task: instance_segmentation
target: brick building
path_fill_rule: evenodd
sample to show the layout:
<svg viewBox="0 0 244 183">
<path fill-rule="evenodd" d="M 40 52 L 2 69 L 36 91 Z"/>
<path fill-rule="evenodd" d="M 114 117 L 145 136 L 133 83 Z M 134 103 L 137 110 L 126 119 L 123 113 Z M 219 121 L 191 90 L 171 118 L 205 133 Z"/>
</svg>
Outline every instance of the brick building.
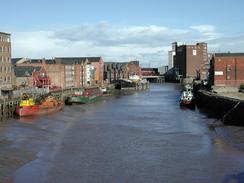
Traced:
<svg viewBox="0 0 244 183">
<path fill-rule="evenodd" d="M 158 68 L 142 68 L 141 71 L 141 75 L 144 76 L 159 76 L 159 73 Z"/>
<path fill-rule="evenodd" d="M 103 72 L 103 68 L 102 69 L 99 67 L 103 67 L 103 61 L 100 57 L 58 57 L 50 60 L 42 59 L 34 59 L 20 58 L 12 59 L 12 63 L 18 67 L 22 66 L 43 67 L 46 71 L 48 75 L 51 79 L 52 87 L 59 87 L 63 88 L 74 87 L 84 87 L 102 83 L 103 81 L 103 73 L 101 78 L 101 72 Z"/>
<path fill-rule="evenodd" d="M 14 71 L 16 80 L 16 83 L 15 83 L 17 87 L 24 87 L 29 86 L 27 87 L 45 88 L 49 88 L 51 85 L 51 81 L 44 68 L 39 66 L 35 67 L 31 66 L 22 66 L 18 67 L 14 67 Z"/>
<path fill-rule="evenodd" d="M 244 53 L 217 53 L 212 56 L 210 63 L 210 82 L 212 85 L 219 86 L 229 86 L 238 87 L 241 85 L 240 84 L 244 83 Z"/>
<path fill-rule="evenodd" d="M 111 83 L 111 81 L 122 79 L 127 79 L 129 78 L 128 69 L 128 63 L 109 62 L 105 62 L 104 65 L 104 81 L 108 83 Z"/>
<path fill-rule="evenodd" d="M 12 91 L 12 86 L 14 79 L 13 80 L 14 75 L 13 68 L 12 70 L 11 53 L 11 39 L 10 37 L 11 35 L 7 33 L 0 32 L 0 88 L 1 90 L 0 95 L 4 95 L 8 93 L 11 89 Z"/>
<path fill-rule="evenodd" d="M 172 47 L 174 48 L 173 52 L 175 53 L 173 57 L 173 61 L 175 70 L 177 71 L 178 75 L 180 75 L 184 78 L 195 78 L 206 79 L 208 75 L 207 73 L 208 69 L 207 67 L 208 63 L 207 43 L 198 43 L 195 45 L 182 45 L 178 46 L 177 43 L 173 43 Z"/>
<path fill-rule="evenodd" d="M 135 75 L 139 76 L 140 78 L 141 76 L 141 68 L 139 64 L 139 61 L 132 61 L 128 62 L 129 77 Z"/>
<path fill-rule="evenodd" d="M 94 78 L 95 84 L 101 85 L 102 83 L 103 85 L 104 77 L 104 62 L 102 58 L 103 57 L 82 57 L 83 59 L 87 59 L 89 63 L 93 66 L 95 70 L 94 73 Z"/>
<path fill-rule="evenodd" d="M 57 64 L 56 65 L 55 60 L 37 59 L 19 58 L 13 58 L 12 61 L 14 67 L 40 67 L 44 68 L 51 80 L 51 87 L 59 87 L 64 88 L 66 87 L 65 78 L 65 66 L 62 64 Z"/>
</svg>

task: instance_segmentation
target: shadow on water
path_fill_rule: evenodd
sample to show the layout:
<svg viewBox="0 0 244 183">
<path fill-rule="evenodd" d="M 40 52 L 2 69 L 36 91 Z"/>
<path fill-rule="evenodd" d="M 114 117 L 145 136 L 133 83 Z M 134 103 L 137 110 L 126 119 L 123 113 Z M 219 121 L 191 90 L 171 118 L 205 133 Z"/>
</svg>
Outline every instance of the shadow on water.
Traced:
<svg viewBox="0 0 244 183">
<path fill-rule="evenodd" d="M 243 183 L 244 181 L 244 172 L 241 172 L 241 173 L 226 175 L 226 176 L 223 182 L 221 183 L 232 183 L 234 181 L 236 183 Z"/>
<path fill-rule="evenodd" d="M 180 109 L 183 110 L 190 110 L 195 111 L 196 110 L 196 106 L 194 105 L 190 105 L 192 106 L 180 106 Z"/>
<path fill-rule="evenodd" d="M 17 120 L 17 122 L 22 123 L 32 124 L 36 123 L 39 118 L 40 117 L 35 116 L 32 116 L 28 117 L 19 117 Z"/>
<path fill-rule="evenodd" d="M 215 119 L 219 118 L 218 119 L 222 117 L 222 115 L 216 111 L 211 110 L 207 108 L 197 104 L 197 106 L 196 106 L 199 112 L 203 114 L 209 118 L 217 118 Z"/>
</svg>

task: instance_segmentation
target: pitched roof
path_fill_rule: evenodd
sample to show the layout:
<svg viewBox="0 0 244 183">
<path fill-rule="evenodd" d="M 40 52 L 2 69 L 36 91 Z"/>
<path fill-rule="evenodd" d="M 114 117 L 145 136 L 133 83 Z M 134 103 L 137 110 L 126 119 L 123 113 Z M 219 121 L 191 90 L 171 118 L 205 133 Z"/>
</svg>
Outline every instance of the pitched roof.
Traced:
<svg viewBox="0 0 244 183">
<path fill-rule="evenodd" d="M 14 66 L 18 61 L 22 59 L 23 58 L 12 58 L 11 61 Z"/>
<path fill-rule="evenodd" d="M 91 62 L 99 62 L 101 58 L 102 57 L 83 57 L 89 60 Z"/>
<path fill-rule="evenodd" d="M 45 62 L 47 64 L 55 64 L 55 60 L 53 59 L 46 59 Z"/>
<path fill-rule="evenodd" d="M 102 57 L 56 57 L 55 60 L 59 60 L 61 63 L 62 64 L 76 64 L 76 63 L 80 64 L 86 60 L 86 59 L 90 62 L 99 62 L 101 58 Z"/>
<path fill-rule="evenodd" d="M 5 35 L 11 35 L 11 34 L 3 32 L 0 32 L 0 34 Z"/>
<path fill-rule="evenodd" d="M 217 57 L 243 57 L 244 55 L 244 53 L 215 53 L 214 55 Z"/>
<path fill-rule="evenodd" d="M 82 57 L 58 57 L 56 59 L 55 57 L 55 61 L 58 63 L 65 64 L 80 64 L 84 62 L 86 60 Z"/>
<path fill-rule="evenodd" d="M 33 71 L 40 71 L 41 69 L 41 67 L 37 67 L 25 66 L 17 66 L 19 67 L 14 67 L 15 76 L 18 77 L 27 77 L 32 76 Z"/>
</svg>

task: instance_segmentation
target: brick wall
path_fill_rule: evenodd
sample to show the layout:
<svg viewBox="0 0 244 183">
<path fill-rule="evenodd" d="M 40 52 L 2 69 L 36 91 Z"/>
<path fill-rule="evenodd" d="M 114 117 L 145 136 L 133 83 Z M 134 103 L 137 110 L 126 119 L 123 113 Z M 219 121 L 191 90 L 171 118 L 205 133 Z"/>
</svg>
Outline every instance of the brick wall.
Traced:
<svg viewBox="0 0 244 183">
<path fill-rule="evenodd" d="M 212 74 L 213 84 L 217 86 L 230 86 L 239 87 L 241 83 L 244 83 L 244 56 L 237 57 L 233 56 L 234 57 L 227 56 L 229 57 L 213 57 L 211 66 L 212 68 Z"/>
</svg>

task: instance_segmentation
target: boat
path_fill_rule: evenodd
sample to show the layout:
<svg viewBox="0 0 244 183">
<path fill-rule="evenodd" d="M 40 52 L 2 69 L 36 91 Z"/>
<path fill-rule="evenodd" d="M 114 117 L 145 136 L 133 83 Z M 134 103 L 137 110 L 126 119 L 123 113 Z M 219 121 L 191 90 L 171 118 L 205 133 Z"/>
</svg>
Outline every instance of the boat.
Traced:
<svg viewBox="0 0 244 183">
<path fill-rule="evenodd" d="M 96 102 L 100 100 L 101 100 L 103 94 L 99 87 L 90 87 L 82 90 L 76 91 L 66 100 L 66 104 L 70 104 L 75 103 L 83 104 Z"/>
<path fill-rule="evenodd" d="M 105 86 L 101 86 L 100 89 L 101 93 L 102 91 L 102 96 L 104 97 L 112 95 L 111 94 L 111 89 L 109 87 Z"/>
<path fill-rule="evenodd" d="M 195 98 L 193 94 L 193 92 L 191 88 L 186 87 L 184 91 L 183 89 L 183 91 L 180 98 L 180 106 L 186 106 L 191 107 L 195 106 Z"/>
<path fill-rule="evenodd" d="M 51 113 L 53 113 L 59 111 L 63 108 L 63 102 L 56 99 L 56 98 L 52 96 L 48 96 L 44 98 L 43 98 L 40 100 L 34 100 L 34 99 L 30 97 L 23 97 L 19 104 L 16 108 L 15 113 L 19 116 L 21 117 L 26 116 L 45 115 Z"/>
</svg>

